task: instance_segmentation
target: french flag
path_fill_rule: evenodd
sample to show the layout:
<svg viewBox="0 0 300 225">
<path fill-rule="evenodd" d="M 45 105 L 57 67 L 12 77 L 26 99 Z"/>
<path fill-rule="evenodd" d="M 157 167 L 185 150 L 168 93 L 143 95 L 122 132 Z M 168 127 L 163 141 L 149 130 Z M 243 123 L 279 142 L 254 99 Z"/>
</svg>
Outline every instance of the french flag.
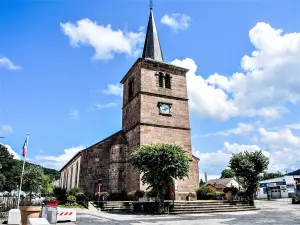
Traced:
<svg viewBox="0 0 300 225">
<path fill-rule="evenodd" d="M 27 149 L 28 138 L 27 136 L 23 146 L 23 151 L 22 156 L 25 158 L 26 157 Z"/>
</svg>

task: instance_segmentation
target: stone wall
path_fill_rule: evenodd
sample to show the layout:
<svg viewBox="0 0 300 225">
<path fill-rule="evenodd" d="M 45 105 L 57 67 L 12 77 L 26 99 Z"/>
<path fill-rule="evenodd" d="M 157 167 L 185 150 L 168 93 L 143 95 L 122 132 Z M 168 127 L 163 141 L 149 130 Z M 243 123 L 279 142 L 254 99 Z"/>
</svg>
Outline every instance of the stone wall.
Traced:
<svg viewBox="0 0 300 225">
<path fill-rule="evenodd" d="M 141 96 L 141 123 L 143 123 L 164 126 L 168 126 L 181 128 L 190 129 L 189 115 L 188 108 L 188 102 L 183 100 L 178 100 L 166 98 L 155 96 L 150 96 L 145 94 Z M 172 104 L 171 109 L 171 116 L 164 116 L 159 114 L 159 109 L 158 104 L 159 102 Z"/>
<path fill-rule="evenodd" d="M 72 159 L 71 160 L 66 167 L 61 170 L 60 182 L 60 186 L 69 190 L 74 187 L 77 187 L 79 183 L 80 166 L 81 158 L 81 153 L 79 153 Z"/>
<path fill-rule="evenodd" d="M 92 195 L 96 192 L 98 192 L 98 188 L 96 186 L 98 179 L 102 180 L 101 192 L 108 192 L 112 190 L 115 192 L 121 191 L 123 185 L 116 187 L 116 183 L 124 184 L 124 179 L 120 181 L 118 173 L 124 167 L 125 161 L 119 158 L 119 152 L 122 147 L 127 144 L 123 131 L 121 131 L 90 147 L 82 153 L 82 157 L 80 179 L 80 185 L 88 195 Z M 119 188 L 119 190 L 116 189 Z"/>
</svg>

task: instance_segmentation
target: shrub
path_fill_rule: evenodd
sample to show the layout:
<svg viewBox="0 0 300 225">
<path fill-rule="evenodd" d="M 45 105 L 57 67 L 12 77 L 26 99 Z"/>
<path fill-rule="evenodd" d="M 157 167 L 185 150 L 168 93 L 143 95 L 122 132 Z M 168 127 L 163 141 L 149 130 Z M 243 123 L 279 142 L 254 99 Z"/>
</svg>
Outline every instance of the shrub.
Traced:
<svg viewBox="0 0 300 225">
<path fill-rule="evenodd" d="M 196 198 L 196 194 L 194 193 L 190 193 L 187 195 L 191 198 Z"/>
<path fill-rule="evenodd" d="M 126 201 L 132 201 L 136 200 L 135 193 L 135 191 L 130 191 L 132 192 L 128 192 L 125 198 Z"/>
<path fill-rule="evenodd" d="M 84 194 L 82 190 L 78 187 L 72 187 L 74 188 L 70 189 L 68 194 L 71 195 L 75 196 L 79 193 L 83 193 Z"/>
<path fill-rule="evenodd" d="M 67 202 L 70 203 L 76 203 L 76 197 L 72 195 L 69 195 L 67 198 Z"/>
<path fill-rule="evenodd" d="M 213 194 L 217 193 L 213 190 L 212 190 L 206 186 L 203 186 L 199 187 L 196 191 L 197 195 L 201 195 L 204 196 L 208 194 L 209 193 L 213 193 Z"/>
<path fill-rule="evenodd" d="M 147 198 L 156 198 L 157 197 L 157 193 L 155 191 L 151 190 L 147 192 L 146 193 Z"/>
<path fill-rule="evenodd" d="M 138 198 L 143 198 L 145 196 L 145 192 L 142 190 L 138 190 L 140 191 L 137 191 L 133 194 Z"/>
<path fill-rule="evenodd" d="M 57 200 L 61 201 L 65 201 L 67 197 L 67 190 L 63 188 L 59 187 L 54 187 L 53 192 L 55 196 L 57 199 Z"/>
</svg>

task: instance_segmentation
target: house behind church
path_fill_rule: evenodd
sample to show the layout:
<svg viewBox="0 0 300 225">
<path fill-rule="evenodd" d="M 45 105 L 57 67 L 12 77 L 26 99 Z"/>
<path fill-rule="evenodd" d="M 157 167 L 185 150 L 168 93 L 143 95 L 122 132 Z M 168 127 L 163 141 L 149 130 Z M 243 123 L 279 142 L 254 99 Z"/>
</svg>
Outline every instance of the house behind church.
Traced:
<svg viewBox="0 0 300 225">
<path fill-rule="evenodd" d="M 174 180 L 173 187 L 169 188 L 175 190 L 175 195 L 176 199 L 184 198 L 189 193 L 195 191 L 199 183 L 199 176 L 198 163 L 199 159 L 192 154 L 191 137 L 186 78 L 188 70 L 165 62 L 163 56 L 156 28 L 152 9 L 151 8 L 149 19 L 144 49 L 142 58 L 137 59 L 137 60 L 121 81 L 123 88 L 122 130 L 103 140 L 79 152 L 61 169 L 60 185 L 65 188 L 70 189 L 77 186 L 83 189 L 87 195 L 92 195 L 98 191 L 98 179 L 102 179 L 101 191 L 115 193 L 121 192 L 124 188 L 134 190 L 145 190 L 146 186 L 141 183 L 141 176 L 138 170 L 133 168 L 130 163 L 130 154 L 142 145 L 149 145 L 157 143 L 162 143 L 177 144 L 183 148 L 190 161 L 189 177 L 184 180 Z"/>
</svg>

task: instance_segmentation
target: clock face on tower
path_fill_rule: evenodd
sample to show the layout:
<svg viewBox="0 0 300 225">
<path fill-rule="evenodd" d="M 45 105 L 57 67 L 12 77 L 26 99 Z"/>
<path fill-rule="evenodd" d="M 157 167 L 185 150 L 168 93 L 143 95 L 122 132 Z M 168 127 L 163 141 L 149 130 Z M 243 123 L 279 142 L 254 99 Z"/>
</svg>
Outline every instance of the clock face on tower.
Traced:
<svg viewBox="0 0 300 225">
<path fill-rule="evenodd" d="M 171 105 L 169 104 L 163 103 L 159 103 L 159 113 L 165 115 L 170 115 L 171 113 Z"/>
</svg>

